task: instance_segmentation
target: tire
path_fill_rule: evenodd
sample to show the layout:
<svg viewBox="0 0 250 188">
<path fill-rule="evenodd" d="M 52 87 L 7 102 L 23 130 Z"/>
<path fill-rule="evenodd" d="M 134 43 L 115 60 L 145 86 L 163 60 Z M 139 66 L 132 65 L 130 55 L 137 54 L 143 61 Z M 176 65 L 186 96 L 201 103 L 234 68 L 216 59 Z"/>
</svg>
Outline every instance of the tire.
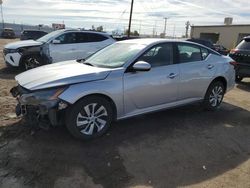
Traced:
<svg viewBox="0 0 250 188">
<path fill-rule="evenodd" d="M 42 58 L 38 55 L 33 55 L 29 56 L 26 56 L 22 61 L 21 67 L 24 71 L 32 69 L 38 67 L 42 65 Z"/>
<path fill-rule="evenodd" d="M 84 98 L 76 103 L 67 110 L 66 122 L 66 126 L 69 131 L 75 138 L 83 140 L 87 140 L 95 138 L 101 136 L 105 133 L 106 133 L 110 126 L 113 118 L 113 111 L 110 103 L 105 99 L 101 97 L 95 96 L 90 96 Z M 92 116 L 91 110 L 92 112 L 93 106 L 95 114 L 96 115 Z"/>
<path fill-rule="evenodd" d="M 236 83 L 237 82 L 241 82 L 243 78 L 243 77 L 236 75 L 235 78 Z"/>
<path fill-rule="evenodd" d="M 210 110 L 212 111 L 218 109 L 220 105 L 223 100 L 223 99 L 225 92 L 225 88 L 224 84 L 220 81 L 216 81 L 211 83 L 207 91 L 205 96 L 204 101 L 203 103 L 206 110 Z"/>
</svg>

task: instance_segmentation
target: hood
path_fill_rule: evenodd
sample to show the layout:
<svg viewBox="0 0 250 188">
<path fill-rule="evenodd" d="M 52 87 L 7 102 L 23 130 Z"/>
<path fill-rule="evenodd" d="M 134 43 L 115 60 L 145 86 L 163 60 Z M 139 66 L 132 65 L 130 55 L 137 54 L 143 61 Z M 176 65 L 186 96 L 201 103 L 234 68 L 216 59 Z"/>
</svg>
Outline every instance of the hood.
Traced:
<svg viewBox="0 0 250 188">
<path fill-rule="evenodd" d="M 15 77 L 16 81 L 23 87 L 29 90 L 35 90 L 48 88 L 66 85 L 84 82 L 86 82 L 105 79 L 111 71 L 110 69 L 94 67 L 73 61 L 66 61 L 49 65 L 42 66 L 25 72 L 20 74 Z"/>
<path fill-rule="evenodd" d="M 40 42 L 32 40 L 23 40 L 25 41 L 21 41 L 10 43 L 4 46 L 4 48 L 11 49 L 17 49 L 21 47 L 37 46 L 42 45 L 42 42 Z"/>
</svg>

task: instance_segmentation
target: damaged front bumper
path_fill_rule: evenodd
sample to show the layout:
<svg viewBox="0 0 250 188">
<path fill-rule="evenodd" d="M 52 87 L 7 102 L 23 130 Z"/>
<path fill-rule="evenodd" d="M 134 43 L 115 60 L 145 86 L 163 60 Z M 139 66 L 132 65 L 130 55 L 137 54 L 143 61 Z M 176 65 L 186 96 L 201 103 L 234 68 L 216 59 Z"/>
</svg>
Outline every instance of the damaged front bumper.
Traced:
<svg viewBox="0 0 250 188">
<path fill-rule="evenodd" d="M 11 95 L 17 99 L 18 103 L 16 107 L 16 115 L 19 116 L 23 116 L 30 124 L 44 128 L 48 129 L 50 125 L 53 126 L 57 126 L 63 124 L 64 120 L 64 116 L 65 110 L 68 106 L 68 103 L 65 102 L 54 96 L 51 97 L 51 94 L 58 92 L 60 88 L 59 89 L 39 91 L 33 92 L 28 90 L 24 88 L 19 85 L 11 89 Z M 57 93 L 58 95 L 61 93 Z"/>
</svg>

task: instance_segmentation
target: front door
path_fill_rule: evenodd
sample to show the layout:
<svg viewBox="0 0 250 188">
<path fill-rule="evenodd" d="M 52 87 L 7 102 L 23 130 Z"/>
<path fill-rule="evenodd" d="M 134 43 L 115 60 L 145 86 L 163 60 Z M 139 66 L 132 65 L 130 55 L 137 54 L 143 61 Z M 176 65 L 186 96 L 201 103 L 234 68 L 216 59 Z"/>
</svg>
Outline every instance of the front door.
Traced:
<svg viewBox="0 0 250 188">
<path fill-rule="evenodd" d="M 49 49 L 50 51 L 50 56 L 52 59 L 52 61 L 53 63 L 63 61 L 77 59 L 78 57 L 79 52 L 78 51 L 78 46 L 77 37 L 75 32 L 71 32 L 69 33 L 65 33 L 59 36 L 56 39 L 54 39 L 59 41 L 59 43 L 57 44 L 50 43 Z"/>
<path fill-rule="evenodd" d="M 173 45 L 170 43 L 164 43 L 153 47 L 144 53 L 137 61 L 143 61 L 147 62 L 151 64 L 151 70 L 144 72 L 128 72 L 124 74 L 124 95 L 125 113 L 132 113 L 139 110 L 169 103 L 174 102 L 178 99 L 178 92 L 179 74 L 178 65 L 174 64 L 173 57 Z"/>
</svg>

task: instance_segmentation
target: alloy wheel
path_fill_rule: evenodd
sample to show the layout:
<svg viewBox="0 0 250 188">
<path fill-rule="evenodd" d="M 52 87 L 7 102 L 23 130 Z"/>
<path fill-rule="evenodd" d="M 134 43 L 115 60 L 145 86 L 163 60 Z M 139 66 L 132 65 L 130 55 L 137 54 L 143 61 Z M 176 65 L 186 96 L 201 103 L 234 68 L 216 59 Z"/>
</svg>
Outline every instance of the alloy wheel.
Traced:
<svg viewBox="0 0 250 188">
<path fill-rule="evenodd" d="M 92 103 L 83 107 L 83 109 L 78 113 L 76 123 L 77 127 L 81 133 L 82 133 L 86 135 L 92 135 L 99 132 L 105 127 L 107 123 L 107 119 L 108 115 L 107 110 L 103 105 L 100 105 L 96 103 Z"/>
<path fill-rule="evenodd" d="M 224 94 L 223 88 L 220 86 L 215 86 L 212 91 L 209 97 L 209 101 L 211 105 L 211 106 L 215 107 L 219 105 L 222 101 L 223 97 L 223 92 Z"/>
</svg>

